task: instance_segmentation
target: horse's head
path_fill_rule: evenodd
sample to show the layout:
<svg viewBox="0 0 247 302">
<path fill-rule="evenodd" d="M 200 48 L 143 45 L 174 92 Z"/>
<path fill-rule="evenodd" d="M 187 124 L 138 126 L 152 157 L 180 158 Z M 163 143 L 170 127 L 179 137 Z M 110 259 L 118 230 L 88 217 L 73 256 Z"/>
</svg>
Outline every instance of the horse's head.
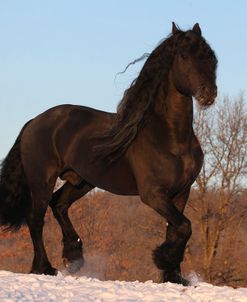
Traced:
<svg viewBox="0 0 247 302">
<path fill-rule="evenodd" d="M 185 32 L 178 29 L 174 23 L 172 33 L 175 40 L 175 55 L 172 66 L 171 73 L 174 84 L 177 90 L 183 95 L 195 97 L 201 106 L 207 106 L 213 103 L 217 95 L 216 77 L 217 59 L 213 51 L 202 36 L 201 34 L 201 30 L 197 22 L 192 29 Z"/>
</svg>

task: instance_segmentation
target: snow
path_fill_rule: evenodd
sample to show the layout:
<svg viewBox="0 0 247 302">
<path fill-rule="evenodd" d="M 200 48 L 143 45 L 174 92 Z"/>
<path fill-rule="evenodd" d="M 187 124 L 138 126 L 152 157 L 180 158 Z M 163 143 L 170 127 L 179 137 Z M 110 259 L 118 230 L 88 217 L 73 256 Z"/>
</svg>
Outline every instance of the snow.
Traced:
<svg viewBox="0 0 247 302">
<path fill-rule="evenodd" d="M 48 302 L 52 301 L 67 302 L 71 301 L 75 302 L 82 301 L 94 301 L 98 302 L 105 301 L 109 302 L 116 301 L 126 302 L 141 301 L 190 302 L 194 301 L 199 302 L 221 302 L 230 301 L 247 302 L 247 288 L 234 289 L 230 287 L 218 287 L 207 283 L 199 282 L 187 287 L 170 283 L 158 284 L 149 281 L 142 283 L 137 281 L 133 282 L 113 281 L 101 281 L 94 278 L 65 276 L 60 273 L 56 276 L 51 276 L 28 274 L 18 274 L 5 271 L 0 271 L 0 302 L 26 301 L 43 301 Z"/>
</svg>

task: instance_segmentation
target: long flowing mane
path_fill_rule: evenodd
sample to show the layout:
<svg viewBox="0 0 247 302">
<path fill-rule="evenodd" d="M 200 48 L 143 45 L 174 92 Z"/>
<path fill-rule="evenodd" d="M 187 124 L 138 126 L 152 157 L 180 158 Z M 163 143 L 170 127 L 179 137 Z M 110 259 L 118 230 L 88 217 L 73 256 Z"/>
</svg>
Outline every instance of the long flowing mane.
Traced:
<svg viewBox="0 0 247 302">
<path fill-rule="evenodd" d="M 100 139 L 101 143 L 94 148 L 96 158 L 101 158 L 105 160 L 109 163 L 113 162 L 123 155 L 126 150 L 136 137 L 138 132 L 145 123 L 153 107 L 156 97 L 157 92 L 162 82 L 162 86 L 165 96 L 167 93 L 168 73 L 173 61 L 174 56 L 177 50 L 179 43 L 184 36 L 185 32 L 179 29 L 176 34 L 170 35 L 165 39 L 155 48 L 151 54 L 145 54 L 140 58 L 134 61 L 127 66 L 125 70 L 131 65 L 147 57 L 146 61 L 138 76 L 124 93 L 122 98 L 117 108 L 116 118 L 112 125 L 112 127 L 105 132 Z M 204 38 L 201 38 L 204 43 L 210 48 L 206 43 Z"/>
</svg>

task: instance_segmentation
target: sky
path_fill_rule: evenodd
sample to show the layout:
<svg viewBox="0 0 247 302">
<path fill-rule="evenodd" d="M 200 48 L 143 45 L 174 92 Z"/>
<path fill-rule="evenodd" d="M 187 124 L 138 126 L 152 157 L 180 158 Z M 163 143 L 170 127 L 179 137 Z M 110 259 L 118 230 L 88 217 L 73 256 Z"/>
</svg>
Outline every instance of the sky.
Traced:
<svg viewBox="0 0 247 302">
<path fill-rule="evenodd" d="M 243 0 L 206 1 L 192 0 L 152 0 L 131 0 L 119 1 L 109 0 L 99 1 L 69 0 L 35 0 L 14 0 L 8 1 L 0 0 L 0 160 L 5 156 L 14 142 L 21 128 L 27 121 L 49 108 L 59 104 L 69 103 L 84 105 L 108 111 L 114 111 L 124 91 L 138 74 L 141 64 L 129 69 L 125 74 L 116 77 L 117 73 L 123 70 L 129 62 L 154 49 L 159 41 L 171 33 L 171 22 L 175 22 L 184 30 L 191 28 L 198 21 L 203 35 L 215 51 L 219 61 L 217 82 L 219 94 L 235 97 L 241 92 L 247 92 L 247 1 Z"/>
</svg>

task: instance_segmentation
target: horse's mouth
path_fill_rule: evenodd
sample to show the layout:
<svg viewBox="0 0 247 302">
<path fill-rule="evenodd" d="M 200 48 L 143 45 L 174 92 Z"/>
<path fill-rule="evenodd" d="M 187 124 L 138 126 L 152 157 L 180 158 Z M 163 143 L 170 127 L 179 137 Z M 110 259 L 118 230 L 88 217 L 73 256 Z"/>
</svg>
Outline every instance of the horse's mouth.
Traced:
<svg viewBox="0 0 247 302">
<path fill-rule="evenodd" d="M 194 96 L 195 98 L 201 106 L 209 106 L 213 104 L 217 96 L 217 87 L 209 88 L 205 87 L 201 87 L 196 93 Z"/>
</svg>

